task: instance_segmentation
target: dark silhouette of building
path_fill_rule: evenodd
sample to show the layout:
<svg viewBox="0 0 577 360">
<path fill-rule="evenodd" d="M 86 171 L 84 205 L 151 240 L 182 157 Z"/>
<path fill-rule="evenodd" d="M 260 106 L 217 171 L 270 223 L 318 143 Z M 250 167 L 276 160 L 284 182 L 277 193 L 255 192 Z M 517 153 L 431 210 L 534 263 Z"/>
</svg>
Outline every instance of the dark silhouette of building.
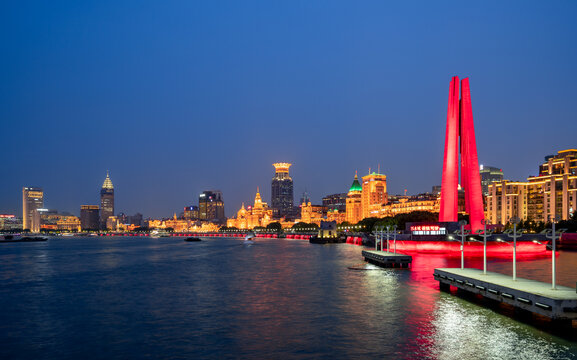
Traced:
<svg viewBox="0 0 577 360">
<path fill-rule="evenodd" d="M 345 212 L 346 210 L 346 205 L 347 193 L 339 193 L 337 194 L 333 194 L 323 197 L 322 202 L 323 206 L 330 210 L 332 210 L 336 209 L 341 212 Z"/>
<path fill-rule="evenodd" d="M 210 221 L 223 224 L 226 223 L 226 219 L 224 209 L 224 203 L 222 199 L 222 192 L 218 190 L 213 190 L 209 191 L 204 191 L 200 194 L 199 199 L 199 206 L 198 211 L 200 220 Z"/>
<path fill-rule="evenodd" d="M 114 188 L 107 170 L 107 175 L 103 184 L 101 191 L 100 220 L 100 225 L 102 229 L 106 229 L 107 220 L 109 217 L 114 215 Z"/>
<path fill-rule="evenodd" d="M 98 205 L 81 205 L 80 215 L 80 219 L 81 225 L 82 230 L 96 230 L 100 228 L 100 209 Z"/>
<path fill-rule="evenodd" d="M 272 165 L 275 167 L 275 174 L 272 180 L 271 187 L 271 205 L 275 215 L 280 217 L 293 216 L 294 211 L 293 202 L 294 204 L 293 185 L 293 181 L 289 174 L 289 167 L 293 164 L 287 163 L 276 163 Z"/>
</svg>

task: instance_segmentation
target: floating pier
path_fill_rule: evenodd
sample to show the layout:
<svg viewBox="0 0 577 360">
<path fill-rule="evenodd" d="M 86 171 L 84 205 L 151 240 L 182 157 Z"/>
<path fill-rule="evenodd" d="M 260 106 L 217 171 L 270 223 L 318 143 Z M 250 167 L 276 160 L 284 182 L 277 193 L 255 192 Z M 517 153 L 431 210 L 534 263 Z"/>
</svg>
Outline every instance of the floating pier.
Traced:
<svg viewBox="0 0 577 360">
<path fill-rule="evenodd" d="M 393 253 L 385 251 L 371 250 L 362 250 L 362 256 L 366 259 L 364 260 L 374 264 L 383 267 L 393 267 L 408 268 L 412 261 L 412 256 L 398 253 Z"/>
<path fill-rule="evenodd" d="M 577 319 L 577 294 L 576 289 L 559 285 L 553 290 L 551 284 L 517 277 L 517 281 L 513 281 L 512 277 L 500 273 L 488 272 L 484 275 L 482 270 L 477 269 L 443 268 L 434 269 L 434 278 L 439 281 L 441 290 L 448 291 L 451 286 L 470 293 L 481 295 L 486 298 L 511 305 L 517 309 L 521 309 L 547 317 L 555 321 L 565 322 L 571 325 L 572 321 Z"/>
</svg>

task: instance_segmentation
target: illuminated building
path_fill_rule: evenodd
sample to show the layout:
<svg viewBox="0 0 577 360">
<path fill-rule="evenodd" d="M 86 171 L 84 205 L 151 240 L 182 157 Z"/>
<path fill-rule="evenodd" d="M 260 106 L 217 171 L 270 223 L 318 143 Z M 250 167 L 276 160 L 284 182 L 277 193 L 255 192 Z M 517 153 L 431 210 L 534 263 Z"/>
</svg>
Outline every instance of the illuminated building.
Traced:
<svg viewBox="0 0 577 360">
<path fill-rule="evenodd" d="M 44 204 L 43 197 L 43 192 L 42 188 L 30 187 L 23 187 L 23 229 L 33 230 L 33 232 L 38 232 L 40 228 L 39 223 L 35 230 L 32 229 L 32 223 L 35 211 L 38 209 L 43 208 Z"/>
<path fill-rule="evenodd" d="M 329 210 L 328 209 L 326 219 L 327 217 L 327 221 L 334 221 L 338 224 L 339 224 L 346 221 L 346 211 L 340 211 L 336 209 L 332 209 L 334 210 Z"/>
<path fill-rule="evenodd" d="M 199 203 L 198 216 L 200 220 L 204 220 L 214 222 L 220 224 L 225 223 L 226 219 L 224 209 L 224 203 L 222 197 L 222 192 L 218 190 L 212 190 L 208 191 L 203 191 L 199 196 Z"/>
<path fill-rule="evenodd" d="M 81 227 L 84 230 L 88 229 L 93 230 L 97 230 L 100 228 L 99 217 L 99 211 L 100 209 L 98 205 L 81 205 L 80 215 L 80 219 Z"/>
<path fill-rule="evenodd" d="M 0 230 L 21 230 L 22 228 L 22 221 L 14 215 L 12 214 L 0 214 Z"/>
<path fill-rule="evenodd" d="M 497 168 L 488 166 L 480 165 L 480 171 L 481 183 L 482 191 L 485 196 L 488 195 L 488 188 L 489 184 L 503 180 L 503 173 L 502 169 Z"/>
<path fill-rule="evenodd" d="M 544 159 L 547 161 L 539 166 L 539 176 L 529 177 L 526 182 L 516 182 L 505 180 L 489 184 L 489 194 L 487 198 L 487 216 L 493 224 L 506 224 L 512 216 L 525 220 L 531 220 L 541 222 L 546 222 L 558 215 L 562 221 L 570 218 L 575 210 L 577 203 L 577 149 L 562 150 L 555 156 L 548 156 Z"/>
<path fill-rule="evenodd" d="M 108 228 L 107 223 L 107 218 L 114 215 L 114 189 L 113 185 L 109 176 L 109 172 L 107 170 L 107 174 L 100 192 L 101 205 L 100 206 L 100 222 L 101 228 L 106 229 Z"/>
<path fill-rule="evenodd" d="M 355 173 L 354 180 L 347 194 L 346 203 L 346 221 L 352 224 L 355 224 L 359 221 L 363 219 L 362 210 L 361 198 L 362 194 L 362 187 L 359 182 L 357 174 Z"/>
<path fill-rule="evenodd" d="M 333 194 L 325 196 L 322 200 L 323 206 L 327 208 L 328 209 L 336 209 L 341 212 L 345 212 L 346 210 L 346 203 L 347 193 L 340 193 L 338 194 Z"/>
<path fill-rule="evenodd" d="M 267 203 L 263 202 L 258 188 L 255 196 L 254 205 L 251 207 L 245 208 L 244 203 L 242 205 L 235 218 L 231 218 L 227 220 L 227 227 L 235 227 L 239 229 L 252 229 L 257 226 L 265 227 L 272 222 L 273 210 L 269 208 Z"/>
<path fill-rule="evenodd" d="M 37 209 L 34 213 L 32 222 L 32 226 L 35 231 L 39 233 L 40 229 L 49 230 L 80 231 L 81 227 L 80 219 L 79 218 L 68 213 L 58 214 L 57 210 L 41 209 Z"/>
<path fill-rule="evenodd" d="M 188 206 L 184 208 L 183 215 L 184 219 L 189 220 L 195 220 L 199 219 L 199 208 L 196 206 Z"/>
<path fill-rule="evenodd" d="M 77 232 L 81 231 L 81 222 L 79 218 L 75 216 L 65 215 L 60 215 L 58 220 L 57 221 L 57 230 L 63 230 L 68 231 Z"/>
<path fill-rule="evenodd" d="M 393 217 L 399 214 L 407 214 L 416 211 L 439 212 L 440 201 L 438 196 L 434 194 L 420 194 L 415 196 L 399 196 L 391 197 L 389 203 L 382 206 L 378 217 Z"/>
<path fill-rule="evenodd" d="M 458 189 L 459 163 L 461 172 L 461 185 L 465 191 L 465 207 L 470 219 L 471 230 L 475 231 L 483 228 L 482 222 L 484 218 L 482 193 L 472 111 L 471 98 L 468 78 L 461 80 L 461 100 L 459 100 L 459 78 L 454 76 L 450 84 L 443 166 L 441 198 L 439 217 L 439 222 L 456 222 L 458 217 Z M 459 151 L 462 157 L 459 162 Z"/>
<path fill-rule="evenodd" d="M 370 174 L 362 177 L 362 192 L 361 196 L 362 218 L 377 217 L 382 206 L 387 203 L 388 199 L 387 196 L 386 179 L 386 175 L 380 174 L 374 172 Z"/>
<path fill-rule="evenodd" d="M 289 169 L 292 164 L 288 163 L 274 163 L 275 170 L 275 174 L 272 180 L 271 187 L 271 204 L 277 216 L 281 217 L 292 216 L 294 211 L 293 206 L 294 201 L 293 190 L 293 181 L 289 174 Z"/>
<path fill-rule="evenodd" d="M 306 203 L 301 204 L 301 215 L 300 222 L 309 223 L 313 223 L 319 225 L 324 218 L 324 213 L 326 209 L 322 206 L 316 205 L 312 205 L 310 201 Z"/>
</svg>

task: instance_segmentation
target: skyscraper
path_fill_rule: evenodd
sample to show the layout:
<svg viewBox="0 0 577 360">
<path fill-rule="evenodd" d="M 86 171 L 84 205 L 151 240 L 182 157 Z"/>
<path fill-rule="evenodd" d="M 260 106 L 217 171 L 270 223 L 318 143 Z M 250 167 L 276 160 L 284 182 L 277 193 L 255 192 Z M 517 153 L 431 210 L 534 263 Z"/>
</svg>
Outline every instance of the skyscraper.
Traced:
<svg viewBox="0 0 577 360">
<path fill-rule="evenodd" d="M 199 196 L 199 205 L 198 209 L 199 219 L 224 224 L 226 220 L 224 209 L 224 203 L 222 197 L 222 192 L 218 190 L 212 190 L 210 191 L 203 191 Z"/>
<path fill-rule="evenodd" d="M 481 183 L 482 191 L 484 195 L 489 195 L 488 188 L 489 184 L 495 182 L 499 182 L 503 180 L 503 173 L 502 169 L 497 168 L 493 167 L 480 165 L 480 171 Z"/>
<path fill-rule="evenodd" d="M 445 142 L 439 222 L 453 222 L 458 220 L 458 191 L 459 163 L 461 172 L 461 185 L 465 192 L 465 207 L 470 219 L 471 230 L 475 231 L 483 228 L 484 210 L 474 128 L 469 81 L 467 77 L 461 81 L 461 97 L 459 101 L 459 78 L 456 76 L 451 79 L 447 116 L 446 137 Z M 459 151 L 462 157 L 459 162 Z"/>
<path fill-rule="evenodd" d="M 271 205 L 276 214 L 281 217 L 293 215 L 293 204 L 294 200 L 293 189 L 293 181 L 289 174 L 289 169 L 292 164 L 288 163 L 274 163 L 275 170 L 275 174 L 272 180 L 271 187 Z"/>
<path fill-rule="evenodd" d="M 32 225 L 34 214 L 37 209 L 41 209 L 44 205 L 43 198 L 43 192 L 42 188 L 30 187 L 23 187 L 23 229 L 32 230 Z"/>
<path fill-rule="evenodd" d="M 113 185 L 109 176 L 109 172 L 107 170 L 107 174 L 102 187 L 100 194 L 101 194 L 100 217 L 100 226 L 102 229 L 106 229 L 107 220 L 109 217 L 114 215 L 114 189 Z"/>
</svg>

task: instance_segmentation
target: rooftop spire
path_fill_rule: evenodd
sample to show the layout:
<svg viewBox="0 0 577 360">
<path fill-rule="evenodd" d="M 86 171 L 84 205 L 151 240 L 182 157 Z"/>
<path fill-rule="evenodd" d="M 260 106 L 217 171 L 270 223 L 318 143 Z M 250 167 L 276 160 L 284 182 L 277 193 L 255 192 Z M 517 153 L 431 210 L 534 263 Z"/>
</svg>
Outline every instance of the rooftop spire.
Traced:
<svg viewBox="0 0 577 360">
<path fill-rule="evenodd" d="M 102 187 L 104 189 L 108 189 L 112 190 L 114 189 L 113 185 L 109 176 L 109 172 L 107 169 L 107 174 Z"/>
</svg>

